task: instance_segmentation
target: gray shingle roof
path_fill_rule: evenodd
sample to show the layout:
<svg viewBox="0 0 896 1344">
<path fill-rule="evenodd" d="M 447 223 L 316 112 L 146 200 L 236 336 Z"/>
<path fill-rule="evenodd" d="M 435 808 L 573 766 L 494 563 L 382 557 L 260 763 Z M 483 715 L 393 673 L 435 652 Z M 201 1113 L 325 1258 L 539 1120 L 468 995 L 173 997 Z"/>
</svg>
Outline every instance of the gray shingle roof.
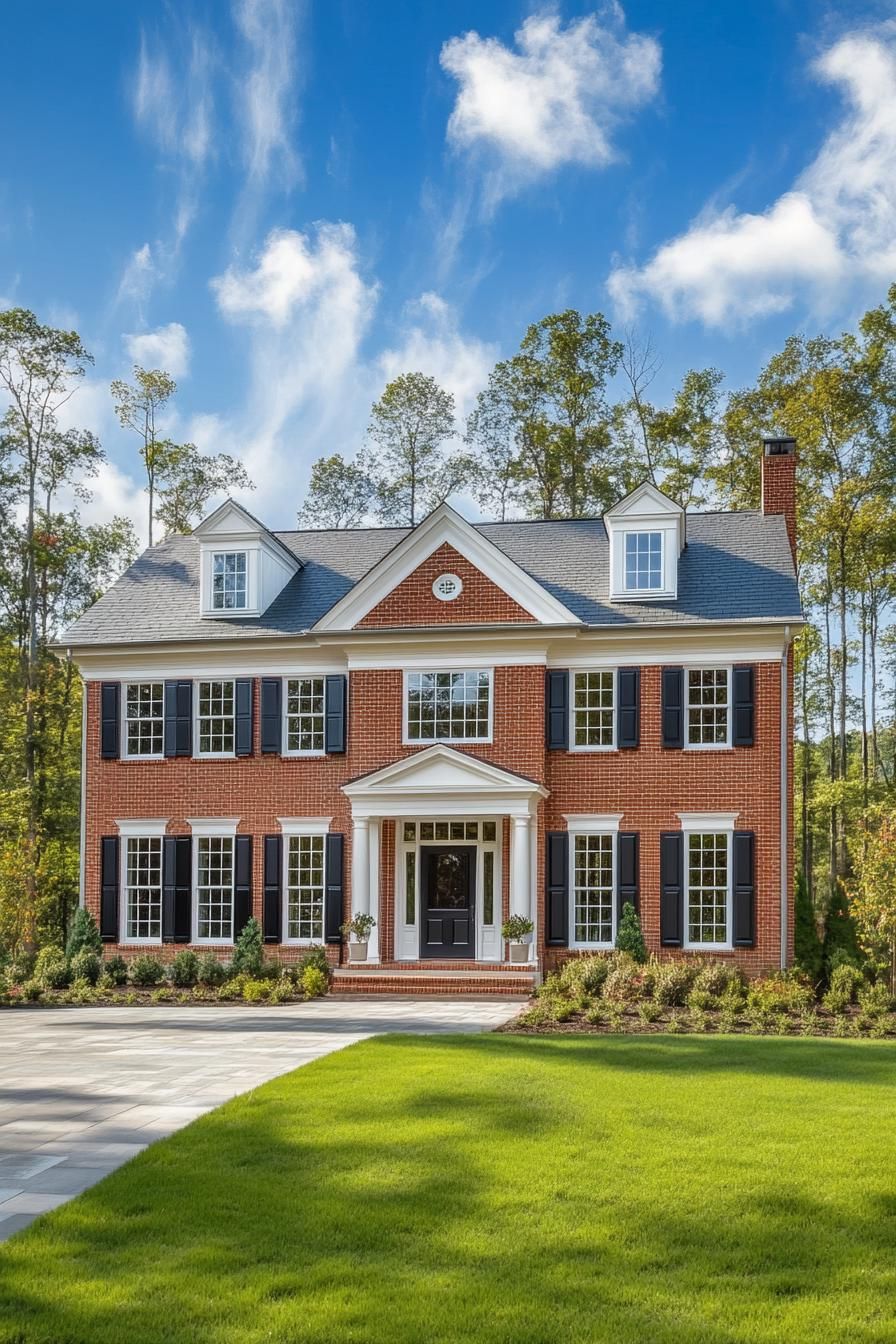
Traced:
<svg viewBox="0 0 896 1344">
<path fill-rule="evenodd" d="M 674 602 L 608 602 L 609 548 L 602 520 L 539 521 L 479 524 L 477 529 L 587 624 L 604 626 L 678 622 L 685 624 L 738 620 L 801 619 L 799 595 L 783 517 L 753 512 L 690 514 L 687 521 L 687 545 L 679 564 L 679 596 Z M 71 646 L 294 635 L 308 629 L 407 534 L 408 529 L 385 528 L 353 531 L 277 532 L 276 537 L 304 563 L 262 617 L 221 620 L 199 616 L 199 542 L 191 536 L 174 536 L 145 552 L 95 605 L 79 618 L 60 642 Z"/>
</svg>

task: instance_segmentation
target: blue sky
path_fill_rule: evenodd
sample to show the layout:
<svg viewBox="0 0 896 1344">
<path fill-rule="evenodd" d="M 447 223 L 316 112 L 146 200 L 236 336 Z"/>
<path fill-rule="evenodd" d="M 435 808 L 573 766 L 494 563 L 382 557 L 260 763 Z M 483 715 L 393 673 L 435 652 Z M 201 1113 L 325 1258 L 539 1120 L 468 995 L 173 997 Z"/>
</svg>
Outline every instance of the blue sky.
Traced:
<svg viewBox="0 0 896 1344">
<path fill-rule="evenodd" d="M 134 448 L 114 422 L 107 386 L 134 362 L 168 367 L 180 383 L 168 433 L 244 457 L 258 488 L 246 502 L 275 526 L 291 526 L 314 457 L 360 446 L 370 403 L 390 376 L 419 367 L 450 387 L 464 412 L 496 359 L 514 352 L 528 322 L 566 306 L 605 311 L 616 327 L 649 335 L 663 363 L 653 390 L 665 398 L 688 367 L 716 365 L 735 386 L 749 380 L 790 330 L 847 327 L 896 280 L 896 31 L 891 4 L 711 0 L 545 7 L 490 2 L 218 0 L 154 4 L 93 0 L 75 6 L 36 0 L 4 15 L 9 60 L 0 97 L 6 129 L 0 177 L 0 295 L 54 323 L 77 326 L 97 362 L 67 414 L 100 434 L 109 458 L 88 513 L 144 513 Z"/>
</svg>

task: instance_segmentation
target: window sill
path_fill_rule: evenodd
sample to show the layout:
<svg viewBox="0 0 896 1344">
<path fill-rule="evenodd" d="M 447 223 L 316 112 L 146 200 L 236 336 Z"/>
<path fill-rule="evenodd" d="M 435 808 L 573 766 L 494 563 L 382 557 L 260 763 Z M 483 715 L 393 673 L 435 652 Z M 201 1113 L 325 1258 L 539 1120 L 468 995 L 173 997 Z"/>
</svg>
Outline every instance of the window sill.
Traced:
<svg viewBox="0 0 896 1344">
<path fill-rule="evenodd" d="M 197 760 L 234 760 L 239 759 L 235 752 L 211 753 L 194 753 L 192 759 Z"/>
<path fill-rule="evenodd" d="M 447 738 L 417 739 L 403 738 L 402 745 L 410 747 L 430 747 L 436 745 L 466 746 L 473 745 L 493 745 L 493 737 L 485 738 Z"/>
<path fill-rule="evenodd" d="M 619 752 L 619 748 L 615 744 L 611 746 L 582 746 L 570 745 L 567 751 L 571 754 L 611 754 Z"/>
<path fill-rule="evenodd" d="M 122 755 L 119 759 L 123 762 L 134 762 L 138 763 L 145 762 L 159 762 L 167 759 L 163 752 L 162 754 L 132 755 Z"/>
<path fill-rule="evenodd" d="M 730 751 L 734 749 L 731 744 L 727 744 L 707 743 L 703 744 L 699 743 L 686 743 L 682 749 L 686 751 L 698 753 L 703 753 L 715 751 L 720 752 Z"/>
<path fill-rule="evenodd" d="M 280 754 L 283 759 L 317 759 L 326 757 L 328 754 L 324 749 L 319 750 L 305 751 L 295 751 L 283 750 Z"/>
<path fill-rule="evenodd" d="M 615 942 L 577 942 L 571 941 L 568 946 L 570 951 L 598 951 L 603 952 L 615 950 Z"/>
<path fill-rule="evenodd" d="M 119 946 L 136 947 L 160 947 L 164 944 L 161 936 L 157 938 L 152 938 L 142 939 L 122 936 L 119 941 Z"/>
<path fill-rule="evenodd" d="M 207 947 L 234 947 L 234 941 L 232 937 L 228 939 L 207 939 L 196 937 L 191 939 L 191 945 Z"/>
<path fill-rule="evenodd" d="M 682 950 L 688 952 L 700 954 L 701 953 L 731 953 L 736 950 L 732 944 L 727 943 L 723 944 L 705 943 L 700 943 L 694 944 L 687 942 L 682 944 Z"/>
<path fill-rule="evenodd" d="M 296 947 L 315 947 L 323 945 L 323 932 L 319 938 L 302 939 L 290 938 L 283 938 L 281 941 L 281 946 Z"/>
</svg>

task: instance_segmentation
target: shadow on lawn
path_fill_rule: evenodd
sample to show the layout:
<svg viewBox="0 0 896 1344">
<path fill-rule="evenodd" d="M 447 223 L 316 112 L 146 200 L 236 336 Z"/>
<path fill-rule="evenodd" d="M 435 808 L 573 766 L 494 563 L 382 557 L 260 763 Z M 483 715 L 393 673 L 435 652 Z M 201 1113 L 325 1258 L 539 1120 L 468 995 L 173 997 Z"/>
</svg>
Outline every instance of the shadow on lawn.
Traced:
<svg viewBox="0 0 896 1344">
<path fill-rule="evenodd" d="M 0 1252 L 0 1342 L 84 1344 L 175 1344 L 239 1339 L 395 1342 L 474 1340 L 518 1344 L 568 1339 L 687 1344 L 780 1339 L 787 1311 L 806 1297 L 825 1341 L 860 1337 L 836 1312 L 850 1312 L 850 1293 L 870 1294 L 870 1309 L 885 1313 L 893 1223 L 872 1194 L 863 1207 L 819 1193 L 792 1173 L 744 1159 L 718 1184 L 689 1157 L 693 1133 L 663 1135 L 648 1176 L 637 1172 L 638 1150 L 622 1130 L 602 1126 L 587 1101 L 571 1116 L 561 1073 L 541 1088 L 538 1059 L 665 1073 L 708 1068 L 820 1076 L 805 1063 L 817 1042 L 749 1041 L 750 1054 L 714 1064 L 706 1041 L 561 1041 L 506 1037 L 421 1039 L 395 1036 L 327 1060 L 327 1089 L 315 1086 L 310 1069 L 230 1104 L 145 1154 Z M 864 1046 L 862 1082 L 892 1079 L 891 1049 Z M 852 1050 L 835 1047 L 828 1052 L 837 1065 L 828 1082 L 850 1077 Z M 457 1068 L 445 1069 L 443 1052 L 456 1052 Z"/>
</svg>

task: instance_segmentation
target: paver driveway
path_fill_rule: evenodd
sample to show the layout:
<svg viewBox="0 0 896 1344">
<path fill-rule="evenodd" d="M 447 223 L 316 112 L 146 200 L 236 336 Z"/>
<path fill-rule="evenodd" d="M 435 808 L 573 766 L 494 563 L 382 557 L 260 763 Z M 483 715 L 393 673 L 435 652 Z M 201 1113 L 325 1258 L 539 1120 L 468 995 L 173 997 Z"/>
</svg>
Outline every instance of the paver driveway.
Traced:
<svg viewBox="0 0 896 1344">
<path fill-rule="evenodd" d="M 230 1006 L 5 1010 L 0 1017 L 0 1240 L 84 1190 L 158 1138 L 164 1137 L 230 1098 L 289 1070 L 351 1043 L 381 1032 L 473 1032 L 492 1029 L 518 1012 L 521 1004 L 494 999 L 381 998 L 328 999 L 267 1009 Z"/>
</svg>

